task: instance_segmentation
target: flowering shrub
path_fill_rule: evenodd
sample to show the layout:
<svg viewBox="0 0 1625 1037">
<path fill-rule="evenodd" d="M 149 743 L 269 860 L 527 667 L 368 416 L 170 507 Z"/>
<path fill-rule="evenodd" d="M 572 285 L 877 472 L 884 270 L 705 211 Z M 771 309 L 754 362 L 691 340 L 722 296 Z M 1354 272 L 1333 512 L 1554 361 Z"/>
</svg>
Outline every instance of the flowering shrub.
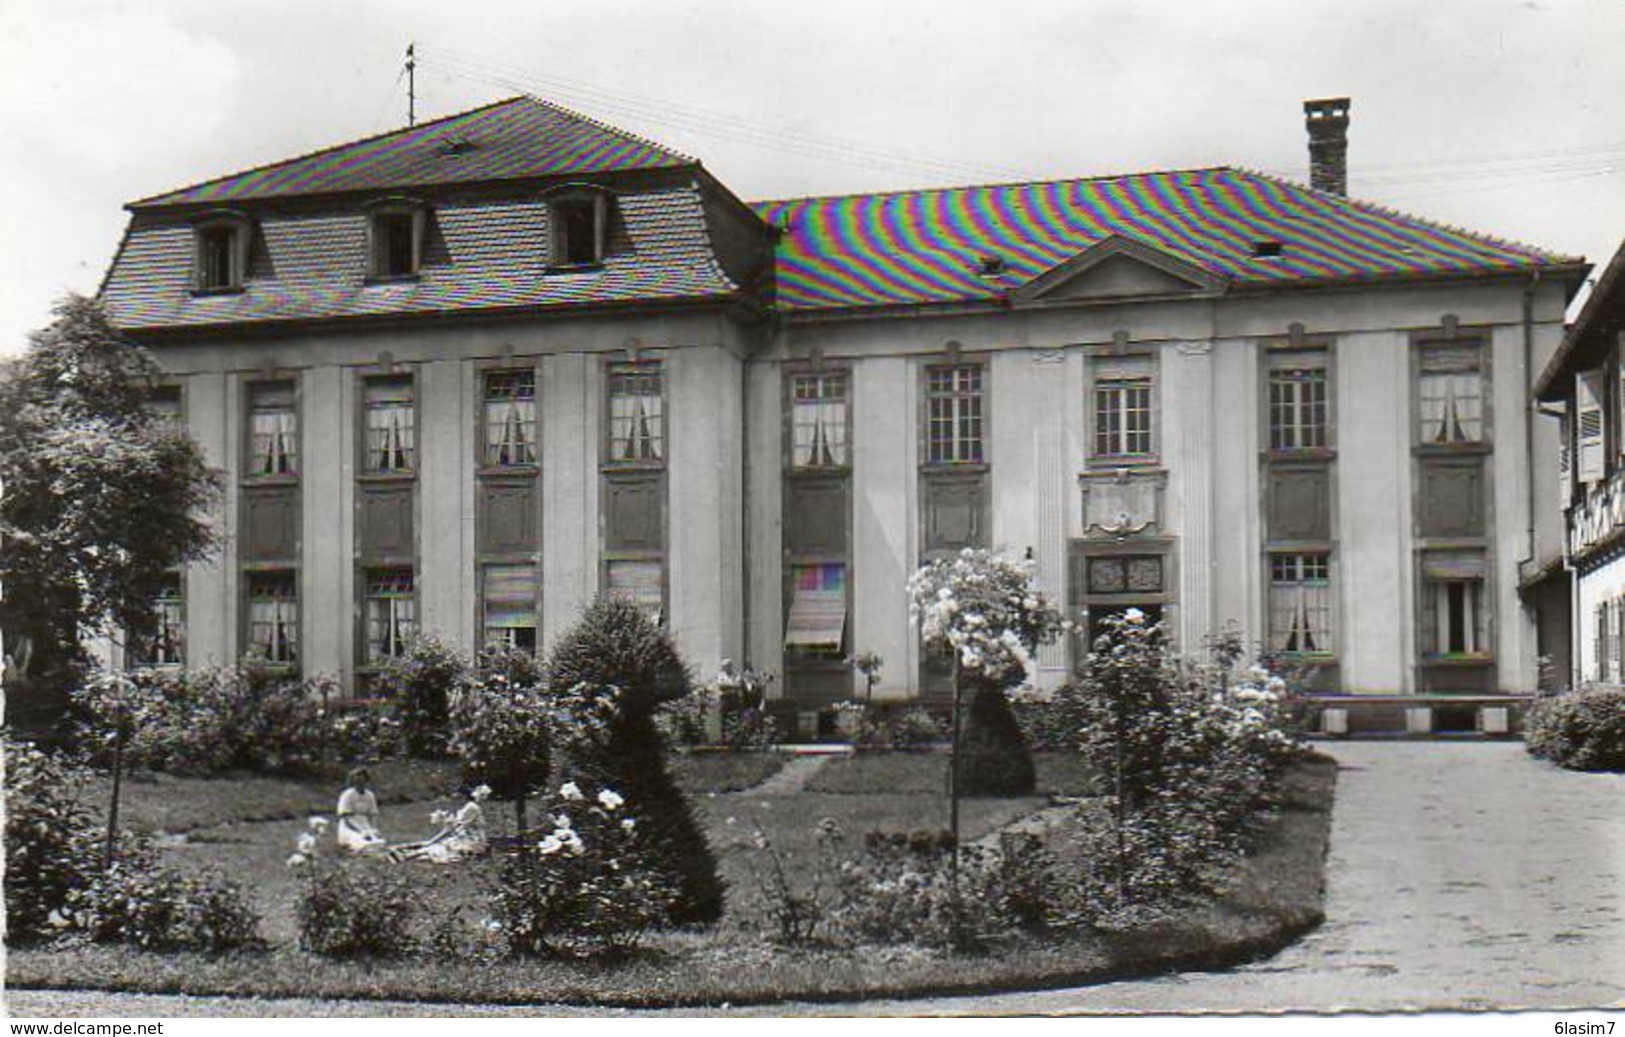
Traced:
<svg viewBox="0 0 1625 1037">
<path fill-rule="evenodd" d="M 858 748 L 904 748 L 923 747 L 946 741 L 949 737 L 949 721 L 922 707 L 911 705 L 873 705 L 860 702 L 844 701 L 836 704 L 837 726 L 843 737 Z"/>
<path fill-rule="evenodd" d="M 1027 832 L 1000 832 L 996 849 L 973 847 L 969 853 L 968 881 L 971 899 L 984 907 L 992 929 L 1037 932 L 1048 930 L 1058 923 L 1058 909 L 1063 900 L 1057 860 L 1040 836 Z"/>
<path fill-rule="evenodd" d="M 95 941 L 128 944 L 144 950 L 217 953 L 257 944 L 259 919 L 238 884 L 214 874 L 192 875 L 156 865 L 148 849 L 126 845 L 113 869 L 95 875 L 87 889 L 75 897 L 74 921 Z"/>
<path fill-rule="evenodd" d="M 1041 644 L 1052 642 L 1064 629 L 1061 616 L 1036 586 L 1030 562 L 1013 562 L 981 549 L 965 549 L 956 557 L 934 561 L 919 569 L 908 581 L 911 617 L 919 622 L 923 640 L 930 646 L 946 646 L 957 658 L 962 671 L 969 671 L 979 682 L 998 687 L 1014 687 L 1027 681 L 1033 670 L 1032 652 Z"/>
<path fill-rule="evenodd" d="M 1525 717 L 1526 748 L 1529 753 L 1569 769 L 1588 771 L 1625 771 L 1625 691 L 1617 688 L 1586 688 L 1579 691 L 1539 699 Z"/>
<path fill-rule="evenodd" d="M 1182 668 L 1165 645 L 1159 629 L 1135 609 L 1109 619 L 1085 666 L 1078 690 L 1083 752 L 1109 790 L 1104 811 L 1096 804 L 1085 806 L 1084 869 L 1078 880 L 1083 914 L 1097 924 L 1111 924 L 1158 913 L 1184 895 L 1211 888 L 1229 861 L 1242 849 L 1248 824 L 1269 801 L 1273 780 L 1282 766 L 1305 751 L 1302 743 L 1287 733 L 1284 684 L 1256 666 L 1235 679 L 1228 668 Z"/>
<path fill-rule="evenodd" d="M 668 745 L 693 747 L 710 744 L 714 741 L 708 730 L 709 719 L 717 704 L 713 687 L 697 684 L 687 695 L 660 704 L 655 713 L 655 725 Z"/>
<path fill-rule="evenodd" d="M 988 904 L 969 894 L 974 884 L 971 873 L 982 867 L 982 851 L 976 848 L 961 849 L 960 867 L 963 884 L 957 897 L 953 885 L 953 838 L 947 831 L 924 830 L 902 833 L 874 831 L 865 834 L 860 855 L 842 862 L 837 870 L 832 904 L 827 914 L 832 939 L 847 944 L 915 944 L 938 948 L 964 948 L 994 927 L 989 917 Z"/>
<path fill-rule="evenodd" d="M 516 833 L 523 835 L 527 831 L 526 803 L 529 796 L 547 784 L 556 719 L 554 700 L 540 684 L 512 680 L 508 671 L 494 670 L 475 680 L 456 698 L 451 711 L 452 730 L 450 749 L 459 760 L 464 784 L 490 786 L 496 798 L 515 802 Z"/>
<path fill-rule="evenodd" d="M 295 904 L 299 945 L 312 953 L 334 958 L 387 957 L 411 953 L 417 946 L 414 930 L 424 901 L 423 891 L 415 887 L 383 856 L 350 855 L 322 848 L 328 821 L 312 817 L 309 830 L 301 835 L 286 864 L 301 880 Z"/>
<path fill-rule="evenodd" d="M 233 770 L 270 771 L 296 770 L 314 763 L 321 755 L 325 740 L 319 696 L 311 683 L 291 679 L 253 659 L 236 667 L 186 671 L 151 669 L 129 672 L 100 671 L 75 692 L 81 740 L 95 758 L 105 761 L 111 756 L 114 735 L 121 722 L 128 734 L 123 751 L 127 764 L 186 774 L 205 774 Z"/>
<path fill-rule="evenodd" d="M 767 751 L 778 738 L 777 722 L 768 709 L 768 692 L 774 676 L 750 669 L 735 670 L 730 661 L 725 660 L 722 671 L 716 679 L 715 688 L 719 711 L 722 745 L 737 751 Z"/>
<path fill-rule="evenodd" d="M 770 938 L 784 946 L 799 946 L 813 943 L 825 921 L 831 895 L 829 884 L 835 872 L 838 852 L 843 836 L 840 827 L 833 819 L 826 818 L 819 822 L 817 848 L 805 886 L 798 885 L 790 876 L 796 869 L 788 852 L 782 850 L 759 828 L 753 833 L 753 842 L 764 865 L 752 863 L 751 871 L 763 900 L 765 911 L 772 924 Z"/>
<path fill-rule="evenodd" d="M 549 804 L 552 828 L 533 846 L 522 846 L 506 852 L 490 895 L 492 917 L 509 952 L 518 955 L 570 955 L 621 954 L 635 947 L 647 932 L 668 924 L 677 889 L 650 860 L 638 837 L 638 823 L 619 794 L 605 787 L 589 795 L 573 782 L 562 785 Z"/>
<path fill-rule="evenodd" d="M 33 745 L 3 737 L 5 805 L 6 809 L 5 842 L 6 869 L 4 887 L 7 940 L 20 943 L 48 935 L 53 931 L 52 920 L 65 920 L 73 893 L 87 887 L 90 878 L 101 866 L 100 836 L 81 800 L 79 777 Z"/>
<path fill-rule="evenodd" d="M 322 708 L 317 715 L 323 730 L 326 755 L 339 762 L 374 761 L 394 756 L 401 750 L 403 743 L 401 723 L 392 716 L 386 704 L 371 702 L 350 702 Z"/>
<path fill-rule="evenodd" d="M 435 637 L 420 634 L 412 637 L 403 652 L 387 660 L 376 677 L 376 688 L 382 697 L 394 703 L 405 746 L 409 753 L 422 757 L 441 757 L 447 753 L 448 723 L 451 704 L 469 680 L 469 664 L 454 648 Z"/>
</svg>

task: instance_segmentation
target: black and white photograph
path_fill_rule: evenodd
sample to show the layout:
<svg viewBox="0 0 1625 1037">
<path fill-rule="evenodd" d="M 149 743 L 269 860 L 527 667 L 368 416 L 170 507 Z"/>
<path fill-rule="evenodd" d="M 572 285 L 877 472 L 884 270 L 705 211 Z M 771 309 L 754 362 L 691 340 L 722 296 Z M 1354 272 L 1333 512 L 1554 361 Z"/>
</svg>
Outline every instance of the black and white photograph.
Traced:
<svg viewBox="0 0 1625 1037">
<path fill-rule="evenodd" d="M 0 188 L 0 646 L 3 650 L 4 922 L 0 1008 L 12 1034 L 185 1034 L 273 1019 L 384 1034 L 425 1020 L 885 1019 L 917 1026 L 948 1018 L 1168 1029 L 1464 1026 L 1499 1033 L 1606 1035 L 1625 1017 L 1625 0 L 822 0 L 353 0 L 5 0 L 0 5 Z"/>
</svg>

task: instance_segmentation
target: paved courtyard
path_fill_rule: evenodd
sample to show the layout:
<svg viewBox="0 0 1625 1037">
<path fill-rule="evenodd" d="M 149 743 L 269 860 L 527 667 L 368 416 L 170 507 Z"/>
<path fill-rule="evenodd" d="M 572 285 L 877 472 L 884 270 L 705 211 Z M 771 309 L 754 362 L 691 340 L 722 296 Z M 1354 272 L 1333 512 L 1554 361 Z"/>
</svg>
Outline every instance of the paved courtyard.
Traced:
<svg viewBox="0 0 1625 1037">
<path fill-rule="evenodd" d="M 1044 993 L 831 1006 L 797 1005 L 748 1010 L 755 1014 L 949 1014 L 1211 1012 L 1601 1007 L 1625 1005 L 1625 776 L 1566 773 L 1527 757 L 1519 743 L 1455 742 L 1352 742 L 1327 746 L 1341 763 L 1328 874 L 1327 924 L 1268 961 L 1225 972 L 1187 974 Z M 100 1014 L 190 1015 L 223 1010 L 243 1014 L 538 1014 L 542 1012 L 366 1003 L 250 1002 L 11 992 L 11 1011 L 23 1015 Z"/>
</svg>

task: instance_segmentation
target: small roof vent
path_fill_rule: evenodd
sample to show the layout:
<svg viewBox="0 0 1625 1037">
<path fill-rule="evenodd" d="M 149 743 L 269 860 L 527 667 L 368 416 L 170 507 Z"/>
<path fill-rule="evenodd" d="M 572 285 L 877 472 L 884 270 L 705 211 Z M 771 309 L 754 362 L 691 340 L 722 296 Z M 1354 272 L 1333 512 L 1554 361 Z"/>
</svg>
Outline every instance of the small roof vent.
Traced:
<svg viewBox="0 0 1625 1037">
<path fill-rule="evenodd" d="M 981 277 L 995 277 L 1006 273 L 1006 264 L 1003 257 L 993 254 L 986 254 L 979 257 L 978 262 L 977 274 Z"/>
<path fill-rule="evenodd" d="M 1252 254 L 1254 258 L 1267 259 L 1279 258 L 1283 254 L 1284 244 L 1280 240 L 1272 239 L 1260 239 L 1254 241 Z"/>
<path fill-rule="evenodd" d="M 457 157 L 477 150 L 479 144 L 467 137 L 444 137 L 437 143 L 436 150 L 441 157 Z"/>
</svg>

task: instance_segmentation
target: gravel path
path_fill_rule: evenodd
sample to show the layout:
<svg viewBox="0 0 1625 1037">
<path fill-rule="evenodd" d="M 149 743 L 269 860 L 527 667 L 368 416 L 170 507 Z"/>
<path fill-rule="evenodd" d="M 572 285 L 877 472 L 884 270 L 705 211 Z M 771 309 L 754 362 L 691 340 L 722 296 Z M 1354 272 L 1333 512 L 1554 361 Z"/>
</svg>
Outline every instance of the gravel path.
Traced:
<svg viewBox="0 0 1625 1037">
<path fill-rule="evenodd" d="M 837 1005 L 789 1005 L 744 1011 L 762 1015 L 899 1015 L 1335 1011 L 1625 1007 L 1625 775 L 1576 775 L 1530 759 L 1516 742 L 1354 742 L 1327 747 L 1342 762 L 1332 835 L 1326 925 L 1266 962 L 1224 972 L 1187 974 L 1044 993 Z M 343 1002 L 154 998 L 62 992 L 10 992 L 10 1009 L 18 1015 L 363 1015 L 582 1014 L 572 1009 L 520 1009 Z"/>
</svg>

